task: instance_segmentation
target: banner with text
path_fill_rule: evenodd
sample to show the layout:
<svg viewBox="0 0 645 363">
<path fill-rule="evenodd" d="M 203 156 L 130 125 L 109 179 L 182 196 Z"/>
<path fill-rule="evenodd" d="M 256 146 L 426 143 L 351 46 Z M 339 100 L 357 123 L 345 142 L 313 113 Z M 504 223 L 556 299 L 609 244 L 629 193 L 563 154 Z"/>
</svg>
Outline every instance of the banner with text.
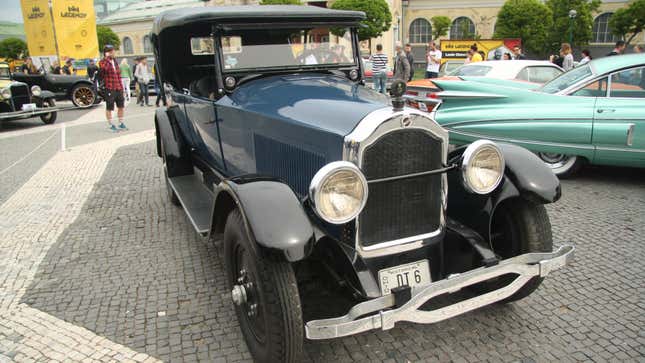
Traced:
<svg viewBox="0 0 645 363">
<path fill-rule="evenodd" d="M 21 0 L 21 5 L 28 48 L 31 56 L 37 58 L 41 56 L 48 57 L 56 57 L 56 47 L 53 24 L 49 8 L 48 0 Z"/>
<path fill-rule="evenodd" d="M 442 63 L 443 63 L 449 60 L 465 60 L 467 56 L 468 51 L 473 44 L 477 45 L 478 50 L 484 53 L 483 59 L 488 60 L 501 59 L 504 53 L 511 53 L 511 50 L 516 46 L 521 46 L 521 39 L 486 39 L 484 40 L 441 40 L 440 45 L 442 53 Z"/>
<path fill-rule="evenodd" d="M 61 62 L 65 62 L 69 57 L 75 59 L 74 66 L 86 64 L 87 59 L 99 57 L 98 42 L 96 28 L 96 19 L 93 4 L 93 0 L 52 0 L 52 12 L 58 46 L 59 55 Z"/>
</svg>

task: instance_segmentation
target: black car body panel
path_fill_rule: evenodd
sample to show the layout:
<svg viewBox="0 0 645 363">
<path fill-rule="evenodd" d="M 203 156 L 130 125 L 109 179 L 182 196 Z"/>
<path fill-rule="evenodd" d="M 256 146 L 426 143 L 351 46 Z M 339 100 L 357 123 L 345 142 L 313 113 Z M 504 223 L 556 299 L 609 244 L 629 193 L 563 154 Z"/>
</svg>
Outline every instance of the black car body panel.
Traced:
<svg viewBox="0 0 645 363">
<path fill-rule="evenodd" d="M 33 75 L 18 72 L 12 74 L 12 78 L 17 81 L 24 82 L 30 86 L 37 85 L 42 88 L 41 89 L 53 92 L 58 100 L 69 99 L 71 96 L 71 92 L 74 87 L 79 84 L 84 84 L 93 87 L 92 82 L 87 77 L 72 75 L 58 75 L 49 73 Z"/>
</svg>

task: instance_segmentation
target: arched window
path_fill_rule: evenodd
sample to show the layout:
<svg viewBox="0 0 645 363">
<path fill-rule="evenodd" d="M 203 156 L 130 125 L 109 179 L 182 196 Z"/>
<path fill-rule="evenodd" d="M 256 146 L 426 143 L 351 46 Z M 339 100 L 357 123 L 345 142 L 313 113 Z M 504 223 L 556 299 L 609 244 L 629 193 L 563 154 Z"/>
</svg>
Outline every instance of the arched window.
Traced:
<svg viewBox="0 0 645 363">
<path fill-rule="evenodd" d="M 592 34 L 592 42 L 599 43 L 612 43 L 618 40 L 618 37 L 612 34 L 612 31 L 609 25 L 609 20 L 613 13 L 604 13 L 595 18 L 593 23 Z"/>
<path fill-rule="evenodd" d="M 151 39 L 149 35 L 145 35 L 143 39 L 143 49 L 144 53 L 152 53 L 153 51 L 152 46 Z"/>
<path fill-rule="evenodd" d="M 459 17 L 453 20 L 450 30 L 450 39 L 457 39 L 455 40 L 464 39 L 471 39 L 475 37 L 475 26 L 473 22 L 467 17 Z"/>
<path fill-rule="evenodd" d="M 409 35 L 410 43 L 429 43 L 432 38 L 432 27 L 429 21 L 425 19 L 421 18 L 417 18 L 410 24 Z"/>
<path fill-rule="evenodd" d="M 124 37 L 123 40 L 122 44 L 123 46 L 123 53 L 126 54 L 132 54 L 133 52 L 133 47 L 132 40 L 128 37 Z"/>
</svg>

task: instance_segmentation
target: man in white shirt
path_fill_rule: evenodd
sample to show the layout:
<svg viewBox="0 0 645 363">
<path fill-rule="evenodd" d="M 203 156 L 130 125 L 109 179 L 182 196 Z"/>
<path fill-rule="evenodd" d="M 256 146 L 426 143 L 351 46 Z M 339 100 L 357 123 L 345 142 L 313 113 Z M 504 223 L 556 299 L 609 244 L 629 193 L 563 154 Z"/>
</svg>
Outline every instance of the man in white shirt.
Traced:
<svg viewBox="0 0 645 363">
<path fill-rule="evenodd" d="M 442 52 L 437 48 L 436 44 L 433 40 L 429 45 L 430 49 L 427 54 L 427 61 L 426 78 L 437 78 L 439 73 L 440 63 L 441 65 Z"/>
</svg>

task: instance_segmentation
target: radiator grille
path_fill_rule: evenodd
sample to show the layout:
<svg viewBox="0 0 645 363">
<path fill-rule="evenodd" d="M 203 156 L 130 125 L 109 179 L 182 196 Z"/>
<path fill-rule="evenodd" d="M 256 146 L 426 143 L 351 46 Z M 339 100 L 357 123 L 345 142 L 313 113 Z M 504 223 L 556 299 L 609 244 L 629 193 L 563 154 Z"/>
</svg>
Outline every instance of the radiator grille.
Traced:
<svg viewBox="0 0 645 363">
<path fill-rule="evenodd" d="M 29 93 L 28 86 L 23 84 L 19 84 L 17 85 L 12 85 L 11 88 L 12 100 L 14 104 L 15 111 L 20 111 L 23 104 L 29 103 Z"/>
<path fill-rule="evenodd" d="M 369 183 L 369 195 L 367 203 L 359 218 L 359 238 L 362 245 L 367 246 L 435 231 L 440 225 L 442 187 L 440 174 Z M 364 150 L 362 168 L 368 181 L 382 178 L 405 175 L 433 170 L 442 167 L 441 159 L 442 141 L 423 130 L 414 129 L 403 129 L 386 134 Z"/>
<path fill-rule="evenodd" d="M 269 138 L 255 134 L 254 141 L 256 160 L 256 169 L 258 174 L 276 177 L 281 179 L 293 188 L 295 192 L 302 196 L 308 193 L 309 184 L 314 175 L 321 167 L 325 165 L 325 159 L 323 155 L 309 151 Z"/>
</svg>

